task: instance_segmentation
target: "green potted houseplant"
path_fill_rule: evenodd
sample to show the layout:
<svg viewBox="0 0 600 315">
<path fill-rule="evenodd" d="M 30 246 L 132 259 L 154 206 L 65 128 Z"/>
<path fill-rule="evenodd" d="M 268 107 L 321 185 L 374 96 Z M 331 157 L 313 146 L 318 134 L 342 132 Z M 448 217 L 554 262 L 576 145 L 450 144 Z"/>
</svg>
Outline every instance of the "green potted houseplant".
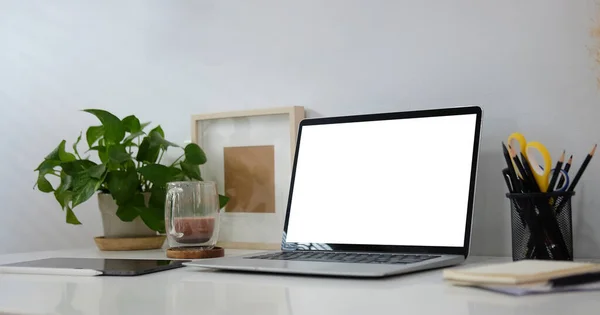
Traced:
<svg viewBox="0 0 600 315">
<path fill-rule="evenodd" d="M 107 238 L 157 235 L 165 233 L 164 211 L 166 192 L 166 184 L 171 181 L 192 180 L 203 180 L 199 167 L 207 161 L 206 155 L 197 144 L 191 143 L 183 147 L 166 140 L 162 129 L 159 125 L 146 132 L 149 123 L 141 123 L 137 117 L 132 115 L 121 119 L 107 111 L 98 109 L 86 109 L 85 112 L 95 115 L 102 124 L 89 127 L 84 135 L 88 148 L 84 154 L 79 154 L 78 145 L 82 138 L 81 132 L 72 147 L 72 153 L 66 149 L 66 140 L 62 140 L 52 152 L 48 154 L 35 170 L 37 174 L 36 188 L 45 193 L 53 193 L 58 203 L 65 213 L 67 223 L 76 225 L 81 224 L 73 210 L 79 205 L 96 195 L 102 217 L 104 233 Z M 165 153 L 169 147 L 183 151 L 173 163 L 161 164 Z M 228 198 L 220 194 L 220 203 L 222 208 L 227 202 Z M 94 155 L 94 160 L 89 155 Z"/>
</svg>

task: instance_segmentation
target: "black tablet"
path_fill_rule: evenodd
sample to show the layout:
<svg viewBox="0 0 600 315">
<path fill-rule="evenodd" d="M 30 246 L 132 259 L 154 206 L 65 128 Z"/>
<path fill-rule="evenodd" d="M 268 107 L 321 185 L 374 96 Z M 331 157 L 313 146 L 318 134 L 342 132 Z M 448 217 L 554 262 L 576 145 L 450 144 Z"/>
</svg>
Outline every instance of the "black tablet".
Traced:
<svg viewBox="0 0 600 315">
<path fill-rule="evenodd" d="M 127 259 L 105 258 L 49 258 L 43 259 L 0 265 L 0 273 L 7 273 L 44 274 L 91 276 L 135 276 L 183 267 L 184 260 L 155 259 Z"/>
</svg>

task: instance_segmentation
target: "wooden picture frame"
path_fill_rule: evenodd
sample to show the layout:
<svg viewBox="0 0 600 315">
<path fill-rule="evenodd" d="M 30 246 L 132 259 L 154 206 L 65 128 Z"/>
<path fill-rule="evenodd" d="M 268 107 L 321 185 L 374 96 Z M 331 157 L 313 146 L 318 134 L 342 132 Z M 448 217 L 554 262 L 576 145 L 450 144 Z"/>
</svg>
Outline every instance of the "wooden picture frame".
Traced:
<svg viewBox="0 0 600 315">
<path fill-rule="evenodd" d="M 305 111 L 303 106 L 291 106 L 242 111 L 235 111 L 192 115 L 191 120 L 192 142 L 197 143 L 206 153 L 208 162 L 200 167 L 204 180 L 216 182 L 219 192 L 232 198 L 226 207 L 221 208 L 218 246 L 225 248 L 248 249 L 280 249 L 288 197 L 291 172 L 296 145 L 297 132 L 301 120 L 305 118 Z"/>
</svg>

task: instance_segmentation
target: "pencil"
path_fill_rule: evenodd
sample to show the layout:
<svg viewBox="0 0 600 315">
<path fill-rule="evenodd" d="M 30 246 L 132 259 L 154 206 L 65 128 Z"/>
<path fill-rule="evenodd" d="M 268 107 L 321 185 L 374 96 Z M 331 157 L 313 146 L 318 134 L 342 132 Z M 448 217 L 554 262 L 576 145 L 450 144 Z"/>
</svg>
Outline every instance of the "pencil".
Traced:
<svg viewBox="0 0 600 315">
<path fill-rule="evenodd" d="M 503 141 L 502 143 L 504 156 L 508 167 L 507 168 L 508 173 L 511 179 L 516 185 L 516 187 L 513 187 L 515 193 L 516 192 L 521 192 L 522 190 L 521 184 L 518 178 L 515 170 L 511 161 L 511 158 L 507 148 Z"/>
<path fill-rule="evenodd" d="M 523 179 L 523 180 L 525 183 L 528 179 L 525 174 L 526 174 L 525 170 L 521 162 L 517 156 L 515 151 L 509 144 L 508 146 L 510 156 L 517 168 L 518 172 L 522 175 Z"/>
<path fill-rule="evenodd" d="M 584 172 L 595 153 L 597 147 L 596 143 L 590 152 L 586 157 L 582 165 L 576 174 L 567 191 L 572 192 L 575 188 L 582 176 Z"/>
<path fill-rule="evenodd" d="M 572 162 L 573 156 L 572 154 L 569 159 L 565 165 L 564 170 L 567 174 L 568 173 Z M 559 181 L 558 185 L 560 188 L 563 184 L 565 180 L 564 176 L 563 178 L 562 176 Z"/>
<path fill-rule="evenodd" d="M 561 169 L 564 162 L 565 155 L 565 151 L 564 150 L 556 165 L 550 181 L 549 183 L 547 192 L 552 192 L 557 179 Z"/>
<path fill-rule="evenodd" d="M 523 160 L 522 165 L 523 163 L 524 167 L 527 174 L 525 175 L 529 178 L 533 177 L 531 169 L 527 166 L 529 166 L 527 162 L 528 160 L 523 153 L 522 151 L 520 154 L 520 155 L 522 162 Z"/>
<path fill-rule="evenodd" d="M 533 176 L 533 172 L 531 169 L 529 164 L 525 158 L 523 164 L 516 155 L 516 150 L 509 145 L 508 147 L 510 151 L 511 157 L 514 161 L 521 174 L 525 174 L 523 178 L 524 185 L 532 192 L 540 192 L 539 186 L 537 184 Z"/>
<path fill-rule="evenodd" d="M 568 173 L 572 164 L 573 155 L 571 155 L 566 165 L 565 166 L 564 171 Z"/>
</svg>

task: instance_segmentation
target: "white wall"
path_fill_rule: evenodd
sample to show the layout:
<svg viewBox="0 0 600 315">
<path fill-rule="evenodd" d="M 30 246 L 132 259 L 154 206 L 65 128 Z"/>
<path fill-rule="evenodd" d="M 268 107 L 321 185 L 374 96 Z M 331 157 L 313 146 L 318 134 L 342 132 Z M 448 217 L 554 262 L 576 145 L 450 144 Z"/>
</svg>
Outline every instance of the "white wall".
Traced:
<svg viewBox="0 0 600 315">
<path fill-rule="evenodd" d="M 472 250 L 477 254 L 506 254 L 510 253 L 509 212 L 500 170 L 504 166 L 499 144 L 516 129 L 548 145 L 555 155 L 563 148 L 576 155 L 576 168 L 592 144 L 598 141 L 600 108 L 596 79 L 598 74 L 592 50 L 596 43 L 590 34 L 598 8 L 591 0 L 548 0 L 362 1 L 350 0 L 260 1 L 142 0 L 68 1 L 0 0 L 0 158 L 0 195 L 3 205 L 0 226 L 0 253 L 59 248 L 93 246 L 92 236 L 100 235 L 99 213 L 93 200 L 75 210 L 84 224 L 76 227 L 64 224 L 63 214 L 51 196 L 32 190 L 37 163 L 64 138 L 70 142 L 96 120 L 78 109 L 96 107 L 108 109 L 121 116 L 132 114 L 162 124 L 170 140 L 181 142 L 189 138 L 189 118 L 190 114 L 286 105 L 304 105 L 309 117 L 478 104 L 484 108 L 485 115 Z M 600 161 L 593 161 L 576 193 L 576 255 L 600 257 L 600 210 L 594 197 L 599 190 Z"/>
</svg>

